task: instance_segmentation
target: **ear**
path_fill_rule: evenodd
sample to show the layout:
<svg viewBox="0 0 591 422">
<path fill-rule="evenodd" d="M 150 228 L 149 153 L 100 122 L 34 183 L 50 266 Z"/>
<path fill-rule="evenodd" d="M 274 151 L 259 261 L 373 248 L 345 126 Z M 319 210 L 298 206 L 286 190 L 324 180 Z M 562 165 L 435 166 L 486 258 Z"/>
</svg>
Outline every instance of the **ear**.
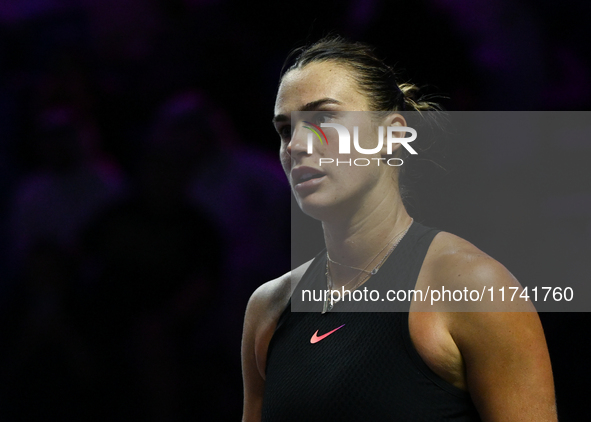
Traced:
<svg viewBox="0 0 591 422">
<path fill-rule="evenodd" d="M 387 153 L 387 127 L 397 126 L 402 127 L 406 127 L 406 121 L 402 115 L 396 112 L 388 115 L 383 121 L 384 130 L 383 133 L 383 147 L 381 153 L 382 157 L 390 157 Z M 394 132 L 394 136 L 401 138 L 406 136 L 406 132 Z M 393 145 L 392 152 L 393 153 L 398 150 L 401 146 L 401 144 L 397 143 Z"/>
</svg>

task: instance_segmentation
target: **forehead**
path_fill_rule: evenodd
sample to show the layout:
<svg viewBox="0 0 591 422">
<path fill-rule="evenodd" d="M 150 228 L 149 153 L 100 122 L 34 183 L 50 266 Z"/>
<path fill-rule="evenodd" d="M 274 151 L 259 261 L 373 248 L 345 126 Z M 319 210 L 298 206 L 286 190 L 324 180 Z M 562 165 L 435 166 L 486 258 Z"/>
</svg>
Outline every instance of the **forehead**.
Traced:
<svg viewBox="0 0 591 422">
<path fill-rule="evenodd" d="M 367 98 L 359 92 L 357 84 L 353 78 L 351 72 L 344 66 L 332 61 L 312 63 L 300 69 L 292 70 L 284 76 L 279 88 L 275 104 L 275 115 L 289 115 L 293 111 L 301 110 L 307 104 L 326 98 L 334 99 L 340 103 L 342 109 L 350 111 L 360 111 L 369 110 Z"/>
</svg>

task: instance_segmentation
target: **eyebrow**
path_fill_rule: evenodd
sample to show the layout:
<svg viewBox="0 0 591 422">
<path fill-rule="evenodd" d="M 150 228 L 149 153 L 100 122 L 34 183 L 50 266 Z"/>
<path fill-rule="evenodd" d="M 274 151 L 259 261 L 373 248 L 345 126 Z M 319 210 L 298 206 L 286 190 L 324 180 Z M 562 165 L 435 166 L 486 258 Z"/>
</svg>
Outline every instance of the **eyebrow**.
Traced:
<svg viewBox="0 0 591 422">
<path fill-rule="evenodd" d="M 328 98 L 324 98 L 310 102 L 304 105 L 299 111 L 313 111 L 324 105 L 329 104 L 336 104 L 340 106 L 341 102 L 335 99 L 326 97 Z M 275 123 L 287 121 L 290 119 L 287 115 L 280 114 L 273 117 L 272 122 Z"/>
</svg>

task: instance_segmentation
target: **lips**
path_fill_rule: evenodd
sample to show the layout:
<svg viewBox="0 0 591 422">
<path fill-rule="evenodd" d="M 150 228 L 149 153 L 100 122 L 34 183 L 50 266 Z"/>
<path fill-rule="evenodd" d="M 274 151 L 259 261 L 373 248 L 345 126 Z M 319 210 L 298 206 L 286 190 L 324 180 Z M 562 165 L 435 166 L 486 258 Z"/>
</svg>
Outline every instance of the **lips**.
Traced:
<svg viewBox="0 0 591 422">
<path fill-rule="evenodd" d="M 318 179 L 324 177 L 325 173 L 317 169 L 310 167 L 305 166 L 301 166 L 296 168 L 292 170 L 291 175 L 291 179 L 294 186 L 304 183 L 311 181 L 309 180 Z"/>
</svg>

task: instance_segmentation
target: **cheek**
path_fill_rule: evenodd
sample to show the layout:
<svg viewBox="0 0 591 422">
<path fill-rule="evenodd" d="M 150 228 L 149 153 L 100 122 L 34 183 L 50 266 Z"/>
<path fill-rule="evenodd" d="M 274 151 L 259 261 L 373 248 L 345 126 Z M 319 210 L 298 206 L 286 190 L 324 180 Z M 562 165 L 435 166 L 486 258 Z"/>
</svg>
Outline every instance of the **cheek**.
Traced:
<svg viewBox="0 0 591 422">
<path fill-rule="evenodd" d="M 347 158 L 351 160 L 351 166 L 348 165 L 342 166 L 342 178 L 343 182 L 352 186 L 364 186 L 366 188 L 376 183 L 380 177 L 380 171 L 377 166 L 376 162 L 370 159 L 371 156 L 358 154 L 352 154 Z"/>
<path fill-rule="evenodd" d="M 329 129 L 328 132 L 325 128 L 324 131 L 326 135 L 326 138 L 328 145 L 329 148 L 333 147 L 334 149 L 338 151 L 339 140 L 339 136 L 338 135 L 334 129 Z"/>
<path fill-rule="evenodd" d="M 285 144 L 283 144 L 280 148 L 279 155 L 281 164 L 288 178 L 291 170 L 291 156 L 288 154 L 287 149 Z"/>
<path fill-rule="evenodd" d="M 373 149 L 377 147 L 380 141 L 379 134 L 377 129 L 369 128 L 364 128 L 363 132 L 360 129 L 359 138 L 360 146 L 367 149 Z M 385 139 L 382 138 L 382 147 L 384 144 Z"/>
</svg>

